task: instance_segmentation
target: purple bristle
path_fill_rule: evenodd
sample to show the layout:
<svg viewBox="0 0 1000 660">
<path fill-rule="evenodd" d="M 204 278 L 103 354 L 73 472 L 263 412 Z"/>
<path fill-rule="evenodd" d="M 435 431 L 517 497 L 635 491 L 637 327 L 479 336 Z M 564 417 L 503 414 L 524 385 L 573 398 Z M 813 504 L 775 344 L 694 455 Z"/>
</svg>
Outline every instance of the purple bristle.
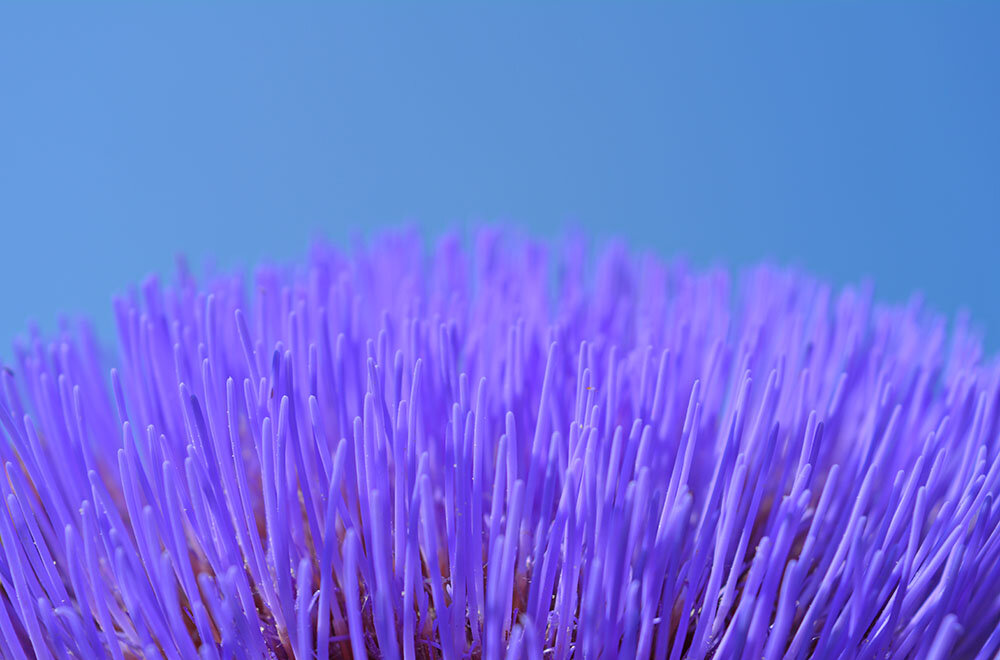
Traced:
<svg viewBox="0 0 1000 660">
<path fill-rule="evenodd" d="M 978 337 L 962 319 L 951 330 L 916 299 L 905 307 L 877 305 L 869 288 L 833 289 L 797 272 L 762 265 L 733 284 L 722 270 L 700 273 L 613 245 L 589 261 L 582 240 L 553 246 L 482 230 L 467 249 L 452 235 L 427 252 L 418 233 L 399 232 L 344 252 L 319 243 L 300 268 L 261 267 L 249 281 L 229 275 L 198 284 L 185 268 L 171 287 L 153 278 L 113 303 L 120 347 L 112 367 L 86 327 L 46 343 L 34 329 L 2 376 L 0 478 L 0 645 L 3 658 L 403 658 L 643 658 L 700 660 L 710 658 L 994 658 L 1000 648 L 1000 363 L 983 355 Z"/>
</svg>

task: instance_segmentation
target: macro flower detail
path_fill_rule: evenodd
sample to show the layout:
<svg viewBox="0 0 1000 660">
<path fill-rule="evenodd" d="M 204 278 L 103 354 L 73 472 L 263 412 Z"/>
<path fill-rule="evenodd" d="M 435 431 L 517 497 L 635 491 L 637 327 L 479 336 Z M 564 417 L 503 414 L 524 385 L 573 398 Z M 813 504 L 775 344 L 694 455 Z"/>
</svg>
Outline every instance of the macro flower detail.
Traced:
<svg viewBox="0 0 1000 660">
<path fill-rule="evenodd" d="M 884 659 L 994 658 L 1000 644 L 1000 368 L 961 318 L 951 329 L 916 300 L 904 306 L 879 306 L 868 288 L 834 289 L 797 272 L 762 265 L 733 283 L 723 270 L 700 272 L 611 244 L 591 259 L 581 240 L 547 244 L 482 229 L 468 243 L 448 236 L 426 250 L 421 235 L 399 231 L 343 251 L 318 243 L 303 264 L 197 281 L 183 266 L 171 286 L 152 278 L 113 303 L 119 347 L 106 354 L 88 329 L 64 327 L 52 342 L 35 330 L 0 376 L 0 459 L 4 464 L 0 526 L 0 646 L 3 658 L 223 659 L 432 658 Z"/>
</svg>

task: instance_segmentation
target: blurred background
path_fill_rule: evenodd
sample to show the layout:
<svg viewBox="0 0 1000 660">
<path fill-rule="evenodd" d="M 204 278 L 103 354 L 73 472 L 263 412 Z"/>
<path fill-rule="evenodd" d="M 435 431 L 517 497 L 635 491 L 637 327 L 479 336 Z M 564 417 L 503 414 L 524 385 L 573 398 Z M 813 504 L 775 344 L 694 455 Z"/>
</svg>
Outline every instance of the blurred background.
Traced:
<svg viewBox="0 0 1000 660">
<path fill-rule="evenodd" d="M 410 221 L 433 234 L 481 221 L 509 222 L 543 236 L 556 236 L 568 225 L 701 264 L 719 263 L 739 268 L 763 259 L 797 265 L 839 284 L 871 278 L 882 301 L 902 301 L 919 289 L 932 307 L 951 315 L 964 307 L 984 330 L 992 350 L 1000 346 L 1000 66 L 1000 3 L 850 3 L 590 4 L 544 2 L 497 5 L 225 4 L 3 5 L 0 19 L 0 357 L 31 318 L 52 333 L 59 313 L 88 314 L 111 340 L 110 297 L 151 272 L 171 273 L 177 253 L 228 267 L 299 257 L 317 233 L 335 240 Z"/>
</svg>

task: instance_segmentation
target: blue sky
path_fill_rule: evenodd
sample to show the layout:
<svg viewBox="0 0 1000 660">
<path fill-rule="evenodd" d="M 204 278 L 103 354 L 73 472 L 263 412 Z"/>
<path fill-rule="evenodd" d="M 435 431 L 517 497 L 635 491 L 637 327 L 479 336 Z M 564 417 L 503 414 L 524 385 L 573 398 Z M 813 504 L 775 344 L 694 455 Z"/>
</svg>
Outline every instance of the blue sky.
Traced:
<svg viewBox="0 0 1000 660">
<path fill-rule="evenodd" d="M 950 314 L 964 306 L 1000 346 L 1000 267 L 996 256 L 1000 240 L 1000 3 L 584 3 L 488 4 L 127 4 L 3 5 L 0 9 L 0 341 L 0 356 L 31 317 L 51 331 L 59 312 L 91 315 L 110 339 L 110 296 L 152 271 L 170 271 L 177 252 L 226 266 L 297 257 L 317 232 L 334 238 L 409 221 L 435 232 L 484 220 L 509 222 L 549 237 L 571 222 L 600 237 L 621 236 L 633 245 L 738 268 L 762 259 L 799 265 L 840 284 L 870 277 L 885 300 L 902 300 L 921 289 L 932 306 Z"/>
</svg>

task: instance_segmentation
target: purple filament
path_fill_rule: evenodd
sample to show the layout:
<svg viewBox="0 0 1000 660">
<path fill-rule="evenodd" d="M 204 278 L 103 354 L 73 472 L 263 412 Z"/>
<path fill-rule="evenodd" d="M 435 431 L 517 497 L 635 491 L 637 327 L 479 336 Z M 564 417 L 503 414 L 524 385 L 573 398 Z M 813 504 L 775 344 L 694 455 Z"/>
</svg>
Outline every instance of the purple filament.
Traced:
<svg viewBox="0 0 1000 660">
<path fill-rule="evenodd" d="M 550 246 L 482 230 L 469 250 L 451 236 L 426 252 L 419 235 L 399 232 L 344 252 L 319 244 L 302 268 L 259 268 L 251 279 L 224 276 L 199 285 L 184 268 L 172 287 L 152 279 L 114 304 L 120 347 L 112 370 L 85 326 L 46 344 L 35 330 L 3 374 L 0 407 L 3 511 L 0 515 L 0 656 L 13 659 L 40 658 L 557 658 L 993 658 L 1000 641 L 1000 366 L 982 357 L 979 339 L 960 321 L 952 331 L 917 302 L 901 307 L 875 305 L 868 289 L 834 290 L 801 274 L 764 266 L 750 271 L 732 292 L 726 272 L 700 273 L 611 246 L 590 261 L 580 240 Z"/>
</svg>

